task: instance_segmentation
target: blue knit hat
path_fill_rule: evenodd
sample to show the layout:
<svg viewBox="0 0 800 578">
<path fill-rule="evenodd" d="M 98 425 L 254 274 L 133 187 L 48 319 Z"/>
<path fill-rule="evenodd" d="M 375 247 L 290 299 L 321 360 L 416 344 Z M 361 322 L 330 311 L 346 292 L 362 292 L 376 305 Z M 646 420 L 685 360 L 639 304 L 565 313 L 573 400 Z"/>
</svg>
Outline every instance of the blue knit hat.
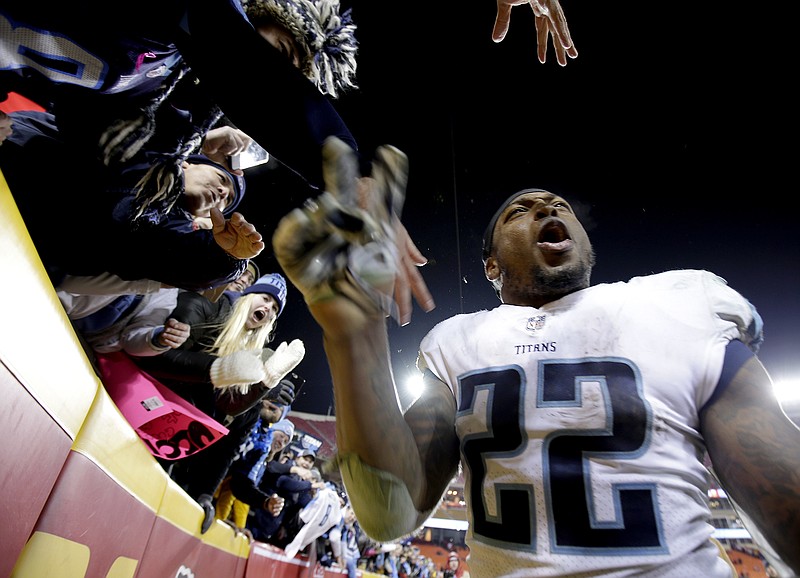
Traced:
<svg viewBox="0 0 800 578">
<path fill-rule="evenodd" d="M 269 426 L 271 430 L 283 432 L 291 440 L 294 434 L 295 428 L 294 424 L 290 421 L 285 418 Z"/>
<path fill-rule="evenodd" d="M 314 459 L 315 462 L 317 457 L 317 456 L 315 451 L 309 448 L 304 448 L 306 449 L 302 449 L 296 453 L 296 458 L 303 457 L 310 457 Z"/>
<path fill-rule="evenodd" d="M 225 166 L 213 161 L 204 155 L 197 154 L 195 155 L 189 155 L 186 160 L 190 164 L 205 164 L 210 165 L 224 172 L 232 181 L 234 185 L 233 197 L 222 212 L 226 216 L 231 215 L 240 203 L 245 193 L 245 181 L 243 177 L 231 173 Z"/>
<path fill-rule="evenodd" d="M 279 273 L 272 273 L 263 276 L 256 281 L 253 285 L 245 289 L 242 293 L 244 295 L 254 293 L 261 293 L 268 294 L 274 297 L 278 303 L 278 316 L 283 310 L 286 304 L 287 290 L 286 280 Z"/>
</svg>

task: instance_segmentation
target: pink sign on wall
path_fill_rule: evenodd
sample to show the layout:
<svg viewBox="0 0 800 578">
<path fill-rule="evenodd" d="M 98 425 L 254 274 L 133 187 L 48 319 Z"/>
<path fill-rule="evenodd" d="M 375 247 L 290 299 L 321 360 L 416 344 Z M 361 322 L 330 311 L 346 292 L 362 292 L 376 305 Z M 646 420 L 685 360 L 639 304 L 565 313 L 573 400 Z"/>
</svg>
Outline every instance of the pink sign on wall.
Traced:
<svg viewBox="0 0 800 578">
<path fill-rule="evenodd" d="M 153 455 L 168 460 L 184 458 L 206 448 L 228 433 L 228 429 L 143 371 L 123 351 L 107 354 L 97 354 L 97 361 L 105 387 L 113 401 L 146 445 Z"/>
</svg>

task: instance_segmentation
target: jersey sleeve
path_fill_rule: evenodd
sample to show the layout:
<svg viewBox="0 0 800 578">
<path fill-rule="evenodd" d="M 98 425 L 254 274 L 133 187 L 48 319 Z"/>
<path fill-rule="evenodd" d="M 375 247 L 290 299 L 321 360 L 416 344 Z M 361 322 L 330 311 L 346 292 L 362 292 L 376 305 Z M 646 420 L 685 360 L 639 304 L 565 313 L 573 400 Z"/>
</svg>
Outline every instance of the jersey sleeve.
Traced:
<svg viewBox="0 0 800 578">
<path fill-rule="evenodd" d="M 730 287 L 725 279 L 712 273 L 703 272 L 702 277 L 703 287 L 711 309 L 717 318 L 720 328 L 733 338 L 741 341 L 756 354 L 763 341 L 763 321 L 753 304 L 738 292 Z"/>
</svg>

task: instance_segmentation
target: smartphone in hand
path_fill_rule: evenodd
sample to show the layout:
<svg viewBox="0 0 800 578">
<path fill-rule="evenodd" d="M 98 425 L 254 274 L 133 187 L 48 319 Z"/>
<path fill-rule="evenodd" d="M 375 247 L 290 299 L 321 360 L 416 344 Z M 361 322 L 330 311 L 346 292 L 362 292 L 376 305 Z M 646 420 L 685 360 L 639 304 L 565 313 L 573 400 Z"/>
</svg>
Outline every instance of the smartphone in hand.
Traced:
<svg viewBox="0 0 800 578">
<path fill-rule="evenodd" d="M 252 140 L 247 149 L 241 153 L 229 156 L 229 163 L 232 170 L 245 170 L 252 167 L 269 162 L 270 157 L 269 152 Z"/>
</svg>

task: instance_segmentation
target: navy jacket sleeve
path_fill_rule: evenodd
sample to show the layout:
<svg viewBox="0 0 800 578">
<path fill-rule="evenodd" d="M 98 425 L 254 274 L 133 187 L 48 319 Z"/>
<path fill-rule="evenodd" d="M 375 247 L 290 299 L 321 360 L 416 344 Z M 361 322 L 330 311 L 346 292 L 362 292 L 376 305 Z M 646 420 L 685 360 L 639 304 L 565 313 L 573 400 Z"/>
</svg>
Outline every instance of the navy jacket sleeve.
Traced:
<svg viewBox="0 0 800 578">
<path fill-rule="evenodd" d="M 232 492 L 237 499 L 255 508 L 262 508 L 265 502 L 276 490 L 262 479 L 262 483 L 258 485 L 254 484 L 247 476 L 249 469 L 245 468 L 238 468 L 231 470 L 230 485 Z"/>
<path fill-rule="evenodd" d="M 136 194 L 129 185 L 146 171 L 146 167 L 126 170 L 124 177 L 119 177 L 119 185 L 109 185 L 108 194 L 121 194 L 122 198 L 114 208 L 113 217 L 109 225 L 109 244 L 113 245 L 113 257 L 109 257 L 109 271 L 125 279 L 153 279 L 171 286 L 193 291 L 202 291 L 234 280 L 246 269 L 247 261 L 233 257 L 216 244 L 212 231 L 205 229 L 193 230 L 191 218 L 177 207 L 156 222 L 142 221 L 132 222 L 131 218 Z"/>
<path fill-rule="evenodd" d="M 282 475 L 278 478 L 276 486 L 281 495 L 289 493 L 302 492 L 309 491 L 312 487 L 312 483 L 308 481 L 297 478 L 291 475 Z"/>
</svg>

